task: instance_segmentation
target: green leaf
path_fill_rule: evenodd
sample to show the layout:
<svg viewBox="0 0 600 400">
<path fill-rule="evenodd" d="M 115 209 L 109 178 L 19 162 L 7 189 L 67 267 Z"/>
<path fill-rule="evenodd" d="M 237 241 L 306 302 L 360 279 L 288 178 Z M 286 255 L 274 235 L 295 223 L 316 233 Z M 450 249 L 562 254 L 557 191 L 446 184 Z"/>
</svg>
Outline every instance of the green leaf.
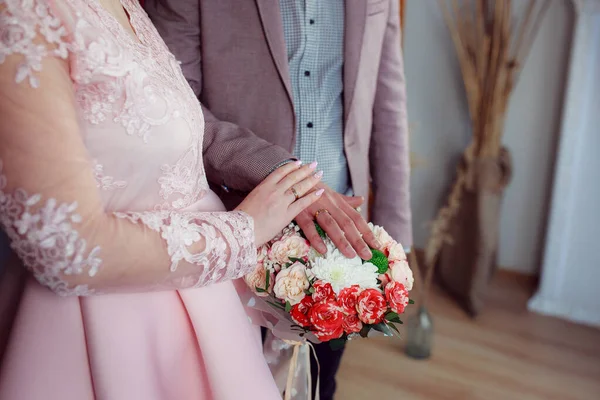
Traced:
<svg viewBox="0 0 600 400">
<path fill-rule="evenodd" d="M 315 227 L 317 232 L 322 239 L 326 238 L 327 236 L 325 232 L 317 222 L 315 222 Z"/>
<path fill-rule="evenodd" d="M 270 272 L 267 268 L 266 273 L 266 282 L 265 291 L 268 291 L 268 289 L 270 286 Z"/>
<path fill-rule="evenodd" d="M 333 339 L 328 342 L 330 347 L 333 351 L 337 351 L 343 348 L 347 340 L 347 338 L 345 337 L 340 337 L 342 338 L 334 339 Z"/>
<path fill-rule="evenodd" d="M 359 333 L 361 337 L 366 338 L 367 338 L 368 334 L 372 327 L 371 325 L 363 325 L 363 327 Z"/>
<path fill-rule="evenodd" d="M 387 321 L 401 324 L 403 323 L 400 319 L 398 314 L 394 312 L 388 312 L 390 313 L 386 314 L 385 318 Z"/>
<path fill-rule="evenodd" d="M 285 311 L 289 313 L 291 311 L 292 307 L 292 306 L 289 301 L 286 301 L 285 306 Z"/>
<path fill-rule="evenodd" d="M 306 265 L 306 261 L 300 258 L 298 258 L 290 257 L 289 260 L 293 263 L 298 262 L 304 265 Z"/>
<path fill-rule="evenodd" d="M 415 304 L 415 301 L 411 299 L 409 299 L 409 304 Z"/>
<path fill-rule="evenodd" d="M 383 323 L 376 324 L 372 326 L 373 329 L 377 331 L 381 332 L 385 334 L 389 334 L 390 333 L 386 323 L 385 322 L 381 322 Z"/>
<path fill-rule="evenodd" d="M 268 292 L 266 290 L 258 287 L 255 287 L 255 291 L 259 293 L 261 293 Z"/>
<path fill-rule="evenodd" d="M 286 308 L 281 304 L 276 303 L 271 301 L 267 301 L 267 303 L 276 308 L 283 310 Z"/>
<path fill-rule="evenodd" d="M 400 334 L 400 333 L 397 327 L 392 323 L 388 323 L 387 325 L 394 330 L 399 334 Z"/>
<path fill-rule="evenodd" d="M 386 319 L 390 321 L 399 317 L 397 313 L 389 311 L 385 316 L 385 320 Z"/>
<path fill-rule="evenodd" d="M 311 296 L 312 294 L 311 290 L 310 289 L 306 289 L 305 291 L 304 289 L 304 293 L 308 296 Z"/>
<path fill-rule="evenodd" d="M 384 253 L 380 251 L 375 249 L 371 249 L 372 256 L 373 257 L 369 260 L 363 262 L 369 262 L 374 265 L 378 268 L 378 272 L 379 274 L 383 274 L 387 272 L 389 267 L 388 264 L 389 264 L 388 259 L 384 254 Z"/>
</svg>

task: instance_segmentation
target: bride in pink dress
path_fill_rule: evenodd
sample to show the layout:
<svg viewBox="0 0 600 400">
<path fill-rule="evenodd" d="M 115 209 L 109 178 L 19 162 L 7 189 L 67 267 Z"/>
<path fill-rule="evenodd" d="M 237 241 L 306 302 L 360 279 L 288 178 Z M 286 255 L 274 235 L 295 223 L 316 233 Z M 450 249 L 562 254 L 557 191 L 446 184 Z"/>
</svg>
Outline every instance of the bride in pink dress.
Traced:
<svg viewBox="0 0 600 400">
<path fill-rule="evenodd" d="M 276 399 L 280 397 L 262 354 L 257 326 L 251 324 L 234 286 L 234 280 L 253 270 L 256 260 L 256 246 L 270 239 L 323 192 L 312 189 L 321 176 L 314 172 L 315 164 L 289 163 L 273 171 L 236 211 L 228 212 L 207 184 L 202 161 L 203 114 L 176 61 L 135 0 L 7 0 L 0 0 L 0 220 L 10 240 L 14 256 L 0 276 L 0 400 L 127 400 Z"/>
</svg>

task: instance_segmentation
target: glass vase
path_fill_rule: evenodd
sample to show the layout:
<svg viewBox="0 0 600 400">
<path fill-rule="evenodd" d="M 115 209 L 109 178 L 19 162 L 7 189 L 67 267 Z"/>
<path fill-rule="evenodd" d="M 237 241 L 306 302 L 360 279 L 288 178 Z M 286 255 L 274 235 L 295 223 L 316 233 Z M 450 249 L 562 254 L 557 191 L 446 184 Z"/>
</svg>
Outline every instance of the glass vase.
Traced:
<svg viewBox="0 0 600 400">
<path fill-rule="evenodd" d="M 420 307 L 416 314 L 412 315 L 406 322 L 407 341 L 406 343 L 405 352 L 409 357 L 417 359 L 426 359 L 430 357 L 431 353 L 433 334 L 433 325 L 431 316 L 426 307 Z"/>
</svg>

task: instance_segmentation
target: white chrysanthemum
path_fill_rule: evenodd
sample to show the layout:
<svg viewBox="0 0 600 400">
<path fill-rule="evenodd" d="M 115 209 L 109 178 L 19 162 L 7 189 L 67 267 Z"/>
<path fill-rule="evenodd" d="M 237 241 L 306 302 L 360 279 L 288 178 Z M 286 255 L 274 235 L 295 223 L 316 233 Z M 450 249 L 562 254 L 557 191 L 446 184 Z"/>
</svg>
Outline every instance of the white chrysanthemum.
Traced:
<svg viewBox="0 0 600 400">
<path fill-rule="evenodd" d="M 312 272 L 316 278 L 322 280 L 331 284 L 334 291 L 337 295 L 344 288 L 354 285 L 359 285 L 362 289 L 373 288 L 378 288 L 377 280 L 378 274 L 376 266 L 370 263 L 363 264 L 359 256 L 352 259 L 345 258 L 339 250 L 331 247 L 328 245 L 328 251 L 325 257 L 316 258 L 312 263 Z"/>
</svg>

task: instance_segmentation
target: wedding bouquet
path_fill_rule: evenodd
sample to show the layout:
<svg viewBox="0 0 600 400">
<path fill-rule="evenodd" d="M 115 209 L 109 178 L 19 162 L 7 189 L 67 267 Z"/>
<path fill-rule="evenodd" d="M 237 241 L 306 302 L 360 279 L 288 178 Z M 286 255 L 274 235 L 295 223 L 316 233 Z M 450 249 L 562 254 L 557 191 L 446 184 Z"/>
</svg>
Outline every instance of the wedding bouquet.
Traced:
<svg viewBox="0 0 600 400">
<path fill-rule="evenodd" d="M 372 258 L 366 262 L 357 256 L 351 259 L 344 256 L 316 223 L 317 230 L 327 245 L 327 254 L 321 254 L 312 248 L 296 224 L 292 222 L 280 235 L 258 249 L 258 264 L 253 272 L 245 277 L 245 281 L 257 298 L 251 302 L 263 301 L 288 320 L 290 329 L 302 338 L 315 338 L 320 342 L 329 342 L 332 348 L 341 347 L 347 340 L 357 336 L 366 337 L 372 329 L 389 335 L 398 330 L 395 324 L 401 324 L 400 316 L 411 301 L 408 294 L 413 285 L 413 276 L 402 245 L 395 241 L 382 227 L 369 224 L 375 236 L 383 246 L 382 250 L 372 249 Z"/>
</svg>

